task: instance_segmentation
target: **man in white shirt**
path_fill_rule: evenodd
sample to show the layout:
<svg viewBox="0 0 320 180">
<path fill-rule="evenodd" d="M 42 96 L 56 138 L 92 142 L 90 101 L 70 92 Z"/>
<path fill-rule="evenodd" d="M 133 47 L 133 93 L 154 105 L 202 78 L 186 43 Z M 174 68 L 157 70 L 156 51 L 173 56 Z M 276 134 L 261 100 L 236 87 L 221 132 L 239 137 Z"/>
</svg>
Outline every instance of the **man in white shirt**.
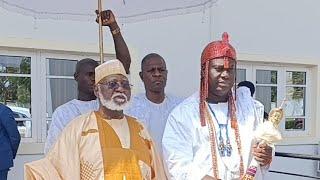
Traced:
<svg viewBox="0 0 320 180">
<path fill-rule="evenodd" d="M 78 98 L 70 101 L 58 107 L 54 112 L 52 116 L 52 121 L 48 133 L 47 139 L 45 145 L 44 152 L 47 153 L 53 145 L 65 126 L 72 120 L 78 116 L 86 113 L 91 111 L 98 110 L 99 104 L 93 91 L 94 87 L 95 68 L 98 66 L 98 62 L 92 59 L 88 58 L 81 60 L 77 63 L 75 72 L 74 77 L 77 82 L 78 86 Z M 123 64 L 127 73 L 129 74 L 131 59 L 128 48 L 121 34 L 120 29 L 117 23 L 113 14 L 110 10 L 106 10 L 101 13 L 102 18 L 104 26 L 108 26 L 114 40 L 115 46 L 116 56 Z"/>
<path fill-rule="evenodd" d="M 141 65 L 141 72 L 139 73 L 140 77 L 144 84 L 145 89 L 145 93 L 138 94 L 133 98 L 130 106 L 127 110 L 126 113 L 136 118 L 144 123 L 154 140 L 156 144 L 158 151 L 162 156 L 162 139 L 163 133 L 166 123 L 168 116 L 172 109 L 182 101 L 182 99 L 165 93 L 165 89 L 167 80 L 168 69 L 167 71 L 165 60 L 160 55 L 155 53 L 147 54 L 142 60 Z"/>
</svg>

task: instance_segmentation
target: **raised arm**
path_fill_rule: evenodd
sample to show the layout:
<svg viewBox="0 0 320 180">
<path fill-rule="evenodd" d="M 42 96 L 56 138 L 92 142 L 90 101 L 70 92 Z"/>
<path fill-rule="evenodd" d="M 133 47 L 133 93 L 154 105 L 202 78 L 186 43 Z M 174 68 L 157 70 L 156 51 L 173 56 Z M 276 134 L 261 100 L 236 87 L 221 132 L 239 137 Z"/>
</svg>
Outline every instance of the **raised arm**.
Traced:
<svg viewBox="0 0 320 180">
<path fill-rule="evenodd" d="M 126 43 L 122 35 L 119 27 L 116 20 L 114 15 L 112 11 L 110 10 L 106 10 L 101 12 L 103 26 L 108 26 L 112 35 L 114 42 L 115 50 L 116 54 L 116 58 L 120 60 L 123 64 L 127 74 L 129 74 L 130 70 L 131 59 L 129 51 Z M 99 14 L 97 10 L 96 12 L 98 14 Z"/>
</svg>

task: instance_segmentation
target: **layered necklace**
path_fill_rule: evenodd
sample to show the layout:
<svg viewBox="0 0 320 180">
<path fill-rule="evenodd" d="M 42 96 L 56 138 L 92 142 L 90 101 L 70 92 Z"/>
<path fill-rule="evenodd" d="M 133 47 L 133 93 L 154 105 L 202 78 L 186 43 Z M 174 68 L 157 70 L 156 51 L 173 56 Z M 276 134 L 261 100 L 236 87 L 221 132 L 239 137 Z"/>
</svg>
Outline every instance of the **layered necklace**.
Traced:
<svg viewBox="0 0 320 180">
<path fill-rule="evenodd" d="M 229 122 L 229 114 L 228 112 L 227 120 L 225 124 L 221 123 L 219 123 L 218 119 L 215 113 L 210 105 L 208 103 L 208 106 L 211 112 L 219 127 L 219 137 L 218 150 L 221 157 L 225 157 L 226 156 L 230 157 L 232 152 L 232 147 L 230 142 L 228 126 Z M 224 139 L 222 135 L 222 130 L 225 129 L 226 142 Z"/>
<path fill-rule="evenodd" d="M 214 112 L 208 104 L 209 103 L 205 103 L 208 108 L 205 108 L 205 113 L 206 119 L 208 123 L 211 150 L 212 160 L 213 170 L 213 174 L 216 179 L 220 179 L 219 176 L 219 170 L 217 161 L 216 142 L 216 133 L 215 126 L 213 122 L 212 117 L 209 112 L 208 110 L 209 108 L 213 116 L 216 120 L 219 126 L 219 141 L 218 148 L 219 154 L 222 158 L 226 156 L 230 157 L 232 152 L 232 148 L 228 132 L 228 122 L 231 121 L 231 127 L 234 129 L 237 147 L 238 153 L 240 157 L 240 167 L 239 169 L 240 173 L 240 177 L 242 177 L 244 172 L 243 158 L 239 131 L 238 124 L 236 117 L 234 100 L 233 99 L 232 95 L 229 95 L 228 106 L 228 110 L 227 123 L 225 124 L 220 124 Z M 226 127 L 226 143 L 224 143 L 224 139 L 222 137 L 221 129 Z"/>
</svg>

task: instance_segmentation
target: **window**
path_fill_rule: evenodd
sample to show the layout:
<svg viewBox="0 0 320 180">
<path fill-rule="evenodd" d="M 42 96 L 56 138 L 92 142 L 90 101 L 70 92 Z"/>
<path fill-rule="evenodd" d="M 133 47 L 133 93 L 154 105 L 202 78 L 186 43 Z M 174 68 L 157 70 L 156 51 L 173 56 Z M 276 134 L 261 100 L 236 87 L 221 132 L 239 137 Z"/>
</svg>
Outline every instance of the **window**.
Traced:
<svg viewBox="0 0 320 180">
<path fill-rule="evenodd" d="M 311 88 L 311 84 L 308 85 L 308 79 L 311 71 L 307 68 L 297 66 L 276 64 L 268 66 L 262 66 L 257 63 L 253 65 L 251 64 L 245 65 L 245 63 L 241 65 L 237 71 L 238 81 L 247 80 L 253 82 L 256 87 L 255 98 L 263 104 L 265 108 L 265 112 L 269 113 L 271 109 L 280 106 L 281 102 L 286 98 L 285 115 L 284 120 L 281 122 L 280 127 L 284 137 L 294 137 L 309 134 L 311 130 L 310 121 L 311 121 L 310 114 L 308 110 L 308 104 L 310 104 L 308 97 L 311 94 L 308 94 L 308 88 Z"/>
<path fill-rule="evenodd" d="M 0 102 L 8 106 L 13 112 L 15 119 L 17 122 L 18 129 L 20 133 L 22 138 L 30 138 L 32 137 L 31 104 L 31 57 L 23 56 L 18 56 L 0 55 Z"/>
<path fill-rule="evenodd" d="M 265 70 L 257 69 L 256 72 L 256 83 L 255 81 L 256 87 L 256 91 L 255 95 L 256 99 L 260 101 L 265 107 L 265 111 L 269 113 L 271 109 L 277 107 L 277 82 L 278 72 L 274 70 Z"/>
<path fill-rule="evenodd" d="M 239 82 L 244 81 L 246 80 L 246 69 L 238 68 L 236 74 L 236 79 L 237 83 L 241 83 Z"/>
<path fill-rule="evenodd" d="M 305 117 L 306 89 L 306 72 L 292 71 L 287 71 L 286 74 L 286 93 L 287 105 L 285 109 L 285 117 L 286 115 L 285 124 L 285 130 L 305 130 Z"/>
<path fill-rule="evenodd" d="M 77 85 L 74 79 L 74 74 L 77 61 L 76 60 L 60 59 L 50 58 L 46 58 L 46 90 L 47 94 L 46 99 L 46 119 L 47 117 L 46 126 L 46 130 L 48 131 L 51 121 L 52 114 L 57 107 L 71 100 L 76 98 L 77 94 Z"/>
</svg>

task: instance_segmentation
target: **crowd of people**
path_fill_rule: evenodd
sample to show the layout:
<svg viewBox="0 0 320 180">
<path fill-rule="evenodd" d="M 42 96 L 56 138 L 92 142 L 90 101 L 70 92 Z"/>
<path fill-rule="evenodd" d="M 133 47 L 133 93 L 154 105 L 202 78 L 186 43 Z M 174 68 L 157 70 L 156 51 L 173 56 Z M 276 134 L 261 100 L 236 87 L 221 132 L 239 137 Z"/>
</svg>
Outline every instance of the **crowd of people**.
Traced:
<svg viewBox="0 0 320 180">
<path fill-rule="evenodd" d="M 45 146 L 45 158 L 25 164 L 25 179 L 29 180 L 38 179 L 113 179 L 117 180 L 154 179 L 200 180 L 221 179 L 225 180 L 242 179 L 252 158 L 256 159 L 260 165 L 254 179 L 263 179 L 271 163 L 274 149 L 266 144 L 257 145 L 253 138 L 254 131 L 258 125 L 264 121 L 264 109 L 261 103 L 253 99 L 254 88 L 247 82 L 240 83 L 236 88 L 236 68 L 237 60 L 235 48 L 230 44 L 228 34 L 224 33 L 221 40 L 211 42 L 204 49 L 199 62 L 201 66 L 201 75 L 199 91 L 185 99 L 171 95 L 165 92 L 168 71 L 165 60 L 161 55 L 154 53 L 147 54 L 141 61 L 141 69 L 139 75 L 144 85 L 145 92 L 132 97 L 129 78 L 131 61 L 130 54 L 114 15 L 109 9 L 100 14 L 104 26 L 108 26 L 114 41 L 116 55 L 116 59 L 107 61 L 99 65 L 95 60 L 86 58 L 78 61 L 74 75 L 77 85 L 78 97 L 60 106 L 54 111 Z M 6 164 L 0 163 L 0 180 L 5 179 L 17 151 L 20 139 L 19 134 L 15 127 L 14 119 L 9 108 L 0 105 L 0 141 L 5 143 L 7 150 L 0 146 L 0 157 L 9 158 Z M 7 128 L 1 124 L 9 124 Z"/>
</svg>

